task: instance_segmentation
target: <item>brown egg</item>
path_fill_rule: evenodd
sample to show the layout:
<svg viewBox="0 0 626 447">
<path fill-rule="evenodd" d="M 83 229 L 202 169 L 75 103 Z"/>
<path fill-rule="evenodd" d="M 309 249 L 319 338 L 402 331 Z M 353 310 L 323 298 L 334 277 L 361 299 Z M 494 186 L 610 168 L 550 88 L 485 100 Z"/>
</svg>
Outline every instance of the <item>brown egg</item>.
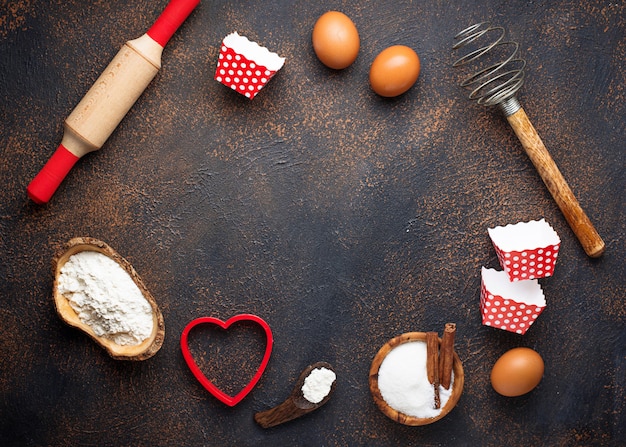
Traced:
<svg viewBox="0 0 626 447">
<path fill-rule="evenodd" d="M 495 391 L 502 395 L 510 397 L 520 396 L 529 392 L 537 386 L 543 377 L 544 369 L 544 363 L 540 355 L 535 351 L 529 348 L 521 347 L 509 350 L 505 353 L 497 360 L 492 369 L 491 374 L 491 382 Z"/>
<path fill-rule="evenodd" d="M 314 50 L 317 56 L 322 63 L 330 68 L 337 69 L 342 69 L 347 67 L 353 63 L 356 59 L 359 51 L 360 45 L 359 35 L 355 25 L 345 14 L 337 11 L 329 11 L 321 16 L 314 25 L 312 36 L 312 41 Z"/>
<path fill-rule="evenodd" d="M 384 97 L 393 97 L 398 96 L 410 89 L 412 85 L 416 82 L 420 73 L 420 60 L 415 51 L 408 47 L 403 45 L 396 45 L 387 48 L 380 52 L 371 65 L 369 76 L 370 84 L 373 90 L 378 94 Z"/>
</svg>

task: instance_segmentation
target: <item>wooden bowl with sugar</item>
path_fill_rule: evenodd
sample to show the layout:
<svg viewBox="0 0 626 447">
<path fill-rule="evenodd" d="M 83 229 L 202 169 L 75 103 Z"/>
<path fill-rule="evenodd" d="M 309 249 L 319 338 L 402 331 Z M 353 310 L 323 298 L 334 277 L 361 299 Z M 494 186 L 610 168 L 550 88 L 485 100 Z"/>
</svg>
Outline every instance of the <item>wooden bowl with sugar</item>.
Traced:
<svg viewBox="0 0 626 447">
<path fill-rule="evenodd" d="M 145 360 L 156 354 L 163 344 L 165 333 L 164 320 L 158 305 L 131 264 L 104 242 L 90 237 L 78 237 L 70 240 L 55 256 L 53 260 L 54 277 L 53 290 L 53 297 L 56 311 L 62 320 L 69 325 L 80 329 L 106 350 L 111 357 L 120 360 Z M 137 344 L 119 344 L 109 337 L 97 335 L 92 327 L 81 320 L 68 299 L 59 289 L 59 278 L 61 274 L 61 270 L 71 256 L 84 251 L 92 251 L 105 255 L 119 265 L 130 277 L 150 306 L 152 315 L 152 331 L 144 340 Z"/>
<path fill-rule="evenodd" d="M 464 373 L 462 364 L 456 352 L 453 352 L 453 363 L 452 367 L 453 375 L 453 380 L 451 384 L 451 392 L 445 403 L 437 414 L 430 417 L 418 417 L 404 413 L 394 408 L 386 402 L 379 387 L 379 374 L 380 368 L 384 361 L 392 350 L 397 347 L 406 343 L 415 342 L 421 342 L 426 343 L 427 335 L 425 332 L 407 332 L 392 339 L 382 346 L 374 358 L 371 365 L 369 376 L 369 386 L 374 401 L 383 414 L 396 422 L 406 425 L 413 426 L 421 426 L 433 423 L 443 418 L 456 406 L 462 393 L 464 384 Z M 441 338 L 439 338 L 439 344 L 441 347 Z"/>
</svg>

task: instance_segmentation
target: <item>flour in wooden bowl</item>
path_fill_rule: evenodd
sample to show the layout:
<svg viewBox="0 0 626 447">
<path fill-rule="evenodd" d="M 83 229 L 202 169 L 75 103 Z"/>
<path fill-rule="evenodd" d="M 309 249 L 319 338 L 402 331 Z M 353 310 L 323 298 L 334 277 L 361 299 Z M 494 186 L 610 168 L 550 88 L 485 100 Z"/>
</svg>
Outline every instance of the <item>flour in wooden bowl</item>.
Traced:
<svg viewBox="0 0 626 447">
<path fill-rule="evenodd" d="M 104 254 L 94 251 L 81 251 L 70 256 L 61 269 L 58 279 L 58 292 L 67 298 L 71 306 L 82 322 L 91 327 L 97 336 L 107 338 L 119 345 L 139 345 L 152 334 L 154 324 L 152 307 L 128 273 L 117 263 Z"/>
</svg>

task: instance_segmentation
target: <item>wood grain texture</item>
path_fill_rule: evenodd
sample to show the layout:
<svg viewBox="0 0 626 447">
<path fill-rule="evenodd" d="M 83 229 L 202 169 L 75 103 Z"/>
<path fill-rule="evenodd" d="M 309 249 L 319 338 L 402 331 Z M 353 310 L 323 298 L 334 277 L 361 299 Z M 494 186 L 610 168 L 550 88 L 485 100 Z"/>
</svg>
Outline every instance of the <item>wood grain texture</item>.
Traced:
<svg viewBox="0 0 626 447">
<path fill-rule="evenodd" d="M 617 446 L 626 436 L 626 353 L 624 164 L 626 131 L 626 23 L 624 2 L 553 0 L 467 1 L 351 0 L 339 2 L 203 1 L 168 44 L 159 73 L 100 150 L 81 158 L 47 206 L 32 205 L 23 190 L 60 142 L 63 122 L 127 39 L 137 37 L 158 16 L 167 2 L 22 0 L 0 9 L 0 344 L 0 439 L 8 446 L 73 445 L 404 446 L 531 445 Z M 51 260 L 65 242 L 76 236 L 90 236 L 109 243 L 132 264 L 160 306 L 168 332 L 158 354 L 143 362 L 118 362 L 80 332 L 63 324 L 53 309 Z M 503 116 L 469 102 L 453 64 L 452 35 L 472 23 L 495 17 L 519 43 L 529 71 L 519 99 L 557 165 L 608 247 L 600 259 L 589 259 Z M 465 368 L 465 390 L 455 409 L 444 419 L 423 427 L 403 426 L 381 414 L 369 392 L 368 371 L 378 348 L 395 335 L 413 331 L 440 331 L 447 320 L 457 322 L 455 349 Z M 563 240 L 554 276 L 541 282 L 548 307 L 524 337 L 480 325 L 480 267 L 500 268 L 486 228 L 545 217 Z M 197 383 L 186 367 L 179 348 L 179 335 L 190 320 L 205 315 L 226 319 L 243 311 L 259 315 L 270 324 L 276 341 L 268 367 L 253 392 L 234 409 L 220 404 Z M 286 58 L 285 66 L 252 102 L 211 79 L 222 38 L 235 30 Z M 270 430 L 259 427 L 252 416 L 286 397 L 300 368 L 320 360 L 331 362 L 340 381 L 331 401 L 318 411 Z M 356 24 L 363 42 L 356 62 L 344 71 L 331 71 L 317 61 L 309 39 L 314 22 L 326 9 L 342 9 Z M 419 54 L 423 69 L 415 86 L 401 97 L 387 101 L 374 95 L 366 80 L 374 56 L 393 43 L 411 46 Z M 543 356 L 547 370 L 538 388 L 526 396 L 507 400 L 490 389 L 489 370 L 502 353 L 516 346 L 530 346 Z M 250 349 L 242 345 L 228 363 L 206 361 L 228 379 L 249 366 Z"/>
<path fill-rule="evenodd" d="M 545 146 L 522 107 L 517 111 L 506 118 L 520 140 L 524 149 L 550 192 L 588 255 L 595 258 L 601 256 L 605 250 L 605 244 L 579 203 Z"/>
</svg>

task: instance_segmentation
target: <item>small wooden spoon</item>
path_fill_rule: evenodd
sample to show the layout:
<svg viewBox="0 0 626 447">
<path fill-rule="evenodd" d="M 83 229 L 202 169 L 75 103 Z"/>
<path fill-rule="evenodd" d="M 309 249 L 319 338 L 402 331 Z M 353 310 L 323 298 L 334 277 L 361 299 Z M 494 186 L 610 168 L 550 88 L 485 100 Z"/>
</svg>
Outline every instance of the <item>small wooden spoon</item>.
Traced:
<svg viewBox="0 0 626 447">
<path fill-rule="evenodd" d="M 105 243 L 96 239 L 87 237 L 78 237 L 70 240 L 61 251 L 56 254 L 53 260 L 54 275 L 53 296 L 56 310 L 61 319 L 66 323 L 83 331 L 106 350 L 112 358 L 122 360 L 144 360 L 153 356 L 163 344 L 165 333 L 163 316 L 156 302 L 131 264 Z M 68 299 L 58 291 L 58 280 L 61 269 L 71 256 L 82 251 L 94 251 L 104 254 L 119 264 L 130 276 L 151 306 L 153 317 L 153 329 L 151 335 L 139 345 L 120 345 L 107 338 L 96 335 L 90 326 L 82 322 L 70 304 Z"/>
<path fill-rule="evenodd" d="M 335 389 L 336 385 L 336 379 L 332 384 L 329 392 L 320 403 L 312 403 L 305 398 L 302 391 L 305 379 L 309 376 L 314 369 L 325 368 L 334 372 L 333 366 L 325 362 L 316 362 L 303 370 L 298 379 L 290 396 L 281 404 L 271 409 L 256 413 L 254 416 L 255 421 L 264 428 L 272 427 L 300 417 L 317 409 L 324 405 L 329 400 Z"/>
</svg>

